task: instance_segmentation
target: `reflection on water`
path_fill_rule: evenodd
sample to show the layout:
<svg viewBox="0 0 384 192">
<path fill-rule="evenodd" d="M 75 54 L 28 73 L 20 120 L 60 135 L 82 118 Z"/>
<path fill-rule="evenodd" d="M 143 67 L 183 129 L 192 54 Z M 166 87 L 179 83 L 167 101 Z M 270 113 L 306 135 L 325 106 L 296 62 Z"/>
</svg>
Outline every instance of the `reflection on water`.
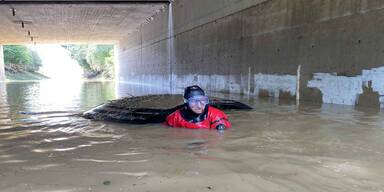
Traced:
<svg viewBox="0 0 384 192">
<path fill-rule="evenodd" d="M 51 81 L 47 81 L 35 82 L 7 83 L 6 88 L 8 103 L 12 103 L 12 109 L 17 112 L 18 111 L 62 111 L 83 110 L 110 99 L 115 99 L 115 85 L 111 82 L 91 82 L 83 83 L 77 82 L 77 83 L 61 81 Z"/>
<path fill-rule="evenodd" d="M 12 126 L 10 118 L 9 119 L 10 111 L 9 113 L 10 109 L 9 106 L 7 102 L 7 94 L 5 86 L 5 84 L 0 82 L 0 126 L 4 129 L 12 128 Z"/>
<path fill-rule="evenodd" d="M 77 114 L 99 104 L 120 96 L 162 92 L 155 89 L 129 85 L 116 85 L 111 82 L 93 82 L 73 84 L 45 81 L 38 83 L 16 83 L 0 84 L 0 185 L 1 191 L 360 191 L 384 191 L 384 119 L 378 111 L 363 109 L 356 110 L 350 107 L 334 105 L 312 105 L 304 103 L 298 104 L 268 99 L 248 99 L 241 96 L 232 95 L 231 99 L 237 99 L 248 103 L 256 108 L 251 111 L 227 111 L 234 128 L 221 134 L 215 131 L 165 128 L 162 124 L 132 125 L 93 121 L 81 118 Z M 215 96 L 226 96 L 216 93 Z"/>
</svg>

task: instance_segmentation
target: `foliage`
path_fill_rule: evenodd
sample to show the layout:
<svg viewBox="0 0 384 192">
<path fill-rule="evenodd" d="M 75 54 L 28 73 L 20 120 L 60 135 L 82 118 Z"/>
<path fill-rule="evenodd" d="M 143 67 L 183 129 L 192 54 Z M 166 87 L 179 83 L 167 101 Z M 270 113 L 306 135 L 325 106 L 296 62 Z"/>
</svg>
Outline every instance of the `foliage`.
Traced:
<svg viewBox="0 0 384 192">
<path fill-rule="evenodd" d="M 114 64 L 113 60 L 114 55 L 113 53 L 114 49 L 113 45 L 63 45 L 63 47 L 67 49 L 70 53 L 72 58 L 76 60 L 83 69 L 85 74 L 90 78 L 95 76 L 99 74 L 103 74 L 103 77 L 110 79 L 114 78 L 113 77 L 114 71 Z"/>
<path fill-rule="evenodd" d="M 5 64 L 28 64 L 32 63 L 32 57 L 27 47 L 26 46 L 18 45 L 6 45 L 3 47 L 4 51 L 4 60 Z"/>
<path fill-rule="evenodd" d="M 32 63 L 31 64 L 29 68 L 29 71 L 38 71 L 39 69 L 42 65 L 42 61 L 37 52 L 33 50 L 31 50 Z"/>
<path fill-rule="evenodd" d="M 63 47 L 67 49 L 70 53 L 70 56 L 77 61 L 79 65 L 83 68 L 83 70 L 87 72 L 92 70 L 89 63 L 87 61 L 87 55 L 88 45 L 63 45 Z"/>
<path fill-rule="evenodd" d="M 5 65 L 12 65 L 10 64 L 16 65 L 14 64 L 19 65 L 26 70 L 31 71 L 38 71 L 42 64 L 41 58 L 39 56 L 36 52 L 22 45 L 5 45 L 4 47 L 3 45 L 4 57 L 4 61 Z"/>
</svg>

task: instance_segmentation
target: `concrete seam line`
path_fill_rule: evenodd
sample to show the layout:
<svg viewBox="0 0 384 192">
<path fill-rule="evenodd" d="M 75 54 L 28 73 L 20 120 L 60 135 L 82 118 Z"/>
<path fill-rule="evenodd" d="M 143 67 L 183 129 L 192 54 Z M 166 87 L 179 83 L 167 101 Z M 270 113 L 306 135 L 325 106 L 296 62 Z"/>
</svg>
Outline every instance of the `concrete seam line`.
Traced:
<svg viewBox="0 0 384 192">
<path fill-rule="evenodd" d="M 299 101 L 300 99 L 300 86 L 301 70 L 301 65 L 298 65 L 297 72 L 296 87 L 296 100 Z"/>
</svg>

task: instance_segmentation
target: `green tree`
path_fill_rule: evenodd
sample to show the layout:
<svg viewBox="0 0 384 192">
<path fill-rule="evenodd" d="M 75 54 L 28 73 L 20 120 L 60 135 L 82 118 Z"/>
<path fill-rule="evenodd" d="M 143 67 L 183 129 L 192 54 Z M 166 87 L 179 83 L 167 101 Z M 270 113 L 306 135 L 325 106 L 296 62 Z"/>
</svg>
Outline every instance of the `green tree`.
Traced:
<svg viewBox="0 0 384 192">
<path fill-rule="evenodd" d="M 34 71 L 38 71 L 39 69 L 42 65 L 42 61 L 37 52 L 32 50 L 31 49 L 32 62 L 29 68 L 29 70 Z"/>
<path fill-rule="evenodd" d="M 30 52 L 26 46 L 18 45 L 5 45 L 4 48 L 4 60 L 5 64 L 20 64 L 27 65 L 32 64 L 32 56 L 30 53 Z"/>
<path fill-rule="evenodd" d="M 87 61 L 87 57 L 88 45 L 61 45 L 69 51 L 71 58 L 72 58 L 78 62 L 78 63 L 82 68 L 85 72 L 89 72 L 93 70 L 92 69 L 90 65 Z"/>
<path fill-rule="evenodd" d="M 29 49 L 28 47 L 21 45 L 6 45 L 3 47 L 4 57 L 4 61 L 5 65 L 17 65 L 24 69 L 24 70 L 33 71 L 38 71 L 39 69 L 42 65 L 42 61 L 38 54 L 34 51 Z"/>
<path fill-rule="evenodd" d="M 112 79 L 114 72 L 114 61 L 113 57 L 114 47 L 113 45 L 63 45 L 63 47 L 67 49 L 70 53 L 72 58 L 76 60 L 83 69 L 85 73 L 96 74 L 102 74 L 106 78 Z M 92 76 L 94 75 L 89 75 Z"/>
</svg>

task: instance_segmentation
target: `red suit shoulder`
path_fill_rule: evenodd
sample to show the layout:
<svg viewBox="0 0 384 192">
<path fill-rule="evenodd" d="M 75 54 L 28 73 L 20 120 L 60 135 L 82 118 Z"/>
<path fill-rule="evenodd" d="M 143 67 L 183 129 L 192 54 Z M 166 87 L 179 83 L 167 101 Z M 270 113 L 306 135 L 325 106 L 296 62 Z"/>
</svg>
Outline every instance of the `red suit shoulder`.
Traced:
<svg viewBox="0 0 384 192">
<path fill-rule="evenodd" d="M 222 124 L 229 128 L 231 127 L 231 123 L 229 122 L 227 117 L 225 113 L 224 113 L 220 110 L 216 108 L 209 106 L 208 109 L 207 118 L 202 121 L 193 123 L 187 121 L 182 117 L 180 109 L 169 115 L 166 119 L 166 120 L 165 124 L 172 127 L 179 127 L 195 129 L 198 128 L 216 128 L 217 125 Z"/>
<path fill-rule="evenodd" d="M 225 125 L 226 128 L 230 128 L 231 127 L 231 123 L 230 123 L 226 114 L 220 110 L 214 107 L 210 106 L 209 105 L 208 112 L 208 117 L 210 120 L 210 128 L 216 128 L 216 126 L 221 124 Z"/>
</svg>

